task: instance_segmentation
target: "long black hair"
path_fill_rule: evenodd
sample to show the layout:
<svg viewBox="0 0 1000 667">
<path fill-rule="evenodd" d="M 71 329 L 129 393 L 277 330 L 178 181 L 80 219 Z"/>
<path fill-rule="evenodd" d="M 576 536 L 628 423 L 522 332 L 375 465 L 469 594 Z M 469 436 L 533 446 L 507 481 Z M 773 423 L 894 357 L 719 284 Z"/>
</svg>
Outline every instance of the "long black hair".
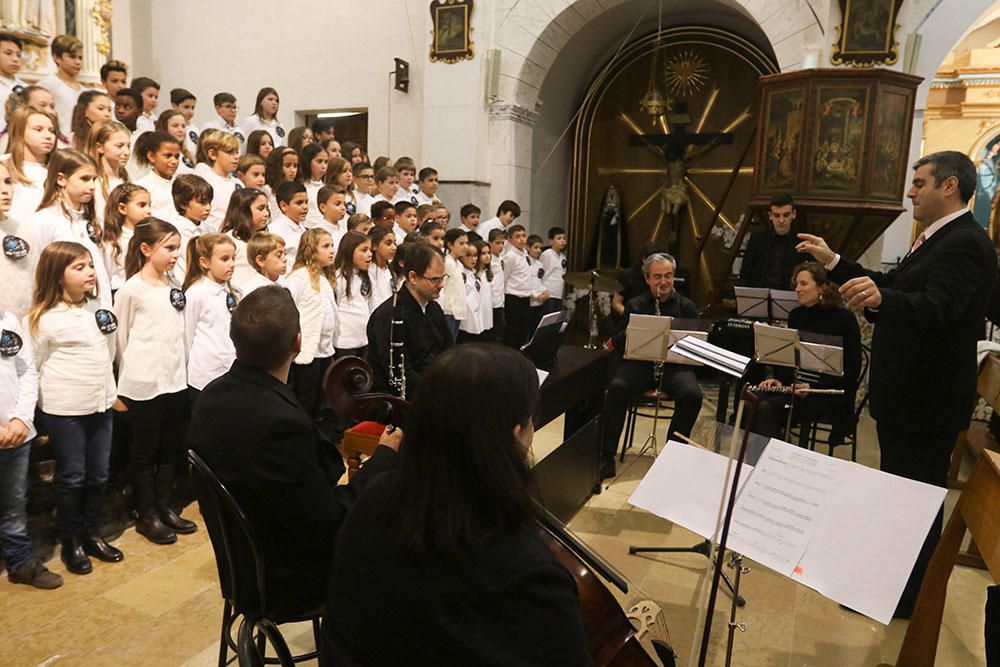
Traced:
<svg viewBox="0 0 1000 667">
<path fill-rule="evenodd" d="M 517 530 L 535 516 L 531 496 L 532 475 L 527 450 L 514 434 L 515 427 L 529 429 L 539 394 L 537 372 L 528 359 L 515 350 L 497 345 L 468 344 L 453 347 L 433 360 L 422 375 L 419 392 L 414 401 L 405 426 L 398 467 L 390 481 L 393 500 L 384 507 L 383 519 L 404 548 L 416 553 L 453 554 L 490 543 Z"/>
</svg>

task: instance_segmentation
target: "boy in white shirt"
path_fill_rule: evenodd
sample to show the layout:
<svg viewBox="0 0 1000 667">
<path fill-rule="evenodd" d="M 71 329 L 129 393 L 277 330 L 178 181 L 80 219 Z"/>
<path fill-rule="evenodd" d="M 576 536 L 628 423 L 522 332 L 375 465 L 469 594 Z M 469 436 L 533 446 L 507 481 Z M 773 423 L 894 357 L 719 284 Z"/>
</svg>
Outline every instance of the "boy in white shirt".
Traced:
<svg viewBox="0 0 1000 667">
<path fill-rule="evenodd" d="M 83 65 L 83 44 L 77 37 L 69 35 L 57 35 L 51 43 L 51 53 L 56 67 L 56 71 L 40 80 L 37 84 L 50 91 L 55 99 L 57 114 L 61 127 L 67 128 L 71 125 L 73 109 L 80 94 L 85 88 L 77 79 Z"/>
<path fill-rule="evenodd" d="M 540 321 L 543 313 L 543 305 L 548 299 L 548 292 L 543 285 L 544 270 L 539 260 L 544 244 L 542 237 L 534 234 L 527 237 L 527 250 L 529 261 L 532 293 L 539 296 L 533 296 L 530 302 L 529 315 L 529 340 Z"/>
<path fill-rule="evenodd" d="M 317 205 L 322 217 L 316 226 L 326 230 L 330 233 L 333 239 L 334 250 L 336 254 L 341 239 L 347 232 L 345 224 L 341 224 L 346 215 L 346 192 L 342 187 L 334 185 L 325 185 L 317 192 Z"/>
<path fill-rule="evenodd" d="M 480 223 L 477 233 L 486 238 L 493 229 L 503 229 L 508 230 L 508 237 L 511 237 L 510 226 L 521 214 L 520 206 L 515 202 L 511 200 L 504 200 L 498 207 L 496 217 L 490 219 Z"/>
<path fill-rule="evenodd" d="M 564 277 L 566 272 L 567 262 L 564 252 L 567 245 L 566 231 L 558 227 L 552 227 L 548 232 L 550 247 L 541 253 L 540 260 L 544 274 L 542 280 L 543 287 L 549 292 L 549 297 L 542 305 L 542 315 L 561 310 L 564 291 Z"/>
<path fill-rule="evenodd" d="M 400 245 L 407 236 L 413 233 L 417 230 L 418 220 L 416 213 L 416 208 L 412 203 L 405 201 L 400 201 L 394 207 L 395 214 L 394 231 L 396 235 L 397 245 Z"/>
<path fill-rule="evenodd" d="M 264 191 L 266 183 L 266 169 L 265 162 L 258 154 L 246 154 L 241 157 L 237 163 L 236 174 L 237 179 L 246 187 Z"/>
<path fill-rule="evenodd" d="M 213 190 L 212 209 L 205 223 L 205 231 L 220 232 L 233 193 L 237 186 L 237 181 L 231 174 L 236 171 L 239 159 L 239 142 L 233 134 L 219 130 L 212 129 L 205 131 L 198 143 L 196 173 L 212 185 Z"/>
<path fill-rule="evenodd" d="M 171 108 L 181 112 L 187 123 L 185 142 L 185 146 L 190 154 L 194 155 L 196 151 L 200 131 L 193 121 L 195 113 L 197 99 L 194 94 L 187 90 L 182 88 L 175 88 L 170 91 Z"/>
<path fill-rule="evenodd" d="M 155 129 L 155 115 L 158 104 L 158 98 L 160 90 L 160 84 L 154 80 L 148 77 L 137 77 L 132 80 L 131 88 L 136 91 L 140 95 L 142 102 L 142 110 L 136 122 L 136 134 L 141 134 Z"/>
<path fill-rule="evenodd" d="M 480 222 L 481 209 L 474 204 L 468 203 L 461 207 L 460 212 L 460 221 L 459 229 L 469 233 L 475 232 L 478 236 L 478 229 Z"/>
<path fill-rule="evenodd" d="M 213 98 L 213 102 L 217 116 L 212 120 L 205 123 L 203 130 L 212 129 L 218 129 L 233 133 L 240 142 L 241 146 L 245 142 L 245 138 L 239 129 L 235 122 L 237 118 L 237 99 L 233 94 L 226 92 L 219 92 Z"/>
<path fill-rule="evenodd" d="M 507 250 L 502 257 L 505 280 L 505 332 L 504 343 L 510 347 L 519 349 L 527 342 L 531 334 L 530 323 L 530 303 L 532 299 L 543 301 L 549 297 L 545 291 L 539 292 L 540 283 L 536 272 L 532 276 L 532 267 L 530 258 L 527 252 L 527 232 L 521 224 L 514 224 L 507 230 L 509 235 Z"/>
<path fill-rule="evenodd" d="M 418 174 L 418 186 L 416 194 L 417 205 L 430 204 L 439 201 L 436 196 L 439 186 L 439 174 L 433 167 L 423 167 Z"/>
<path fill-rule="evenodd" d="M 172 197 L 177 215 L 169 220 L 177 227 L 181 240 L 180 251 L 175 267 L 174 275 L 183 283 L 187 265 L 187 249 L 190 240 L 207 232 L 203 224 L 208 217 L 212 207 L 213 195 L 213 186 L 200 176 L 195 174 L 185 174 L 175 177 L 172 186 Z"/>
<path fill-rule="evenodd" d="M 372 166 L 365 162 L 360 162 L 352 167 L 353 178 L 355 190 L 356 212 L 371 216 L 371 206 L 373 202 L 373 198 L 371 194 L 371 189 L 374 183 L 375 172 Z"/>
<path fill-rule="evenodd" d="M 415 194 L 418 189 L 414 185 L 414 181 L 416 177 L 416 165 L 412 158 L 406 157 L 400 157 L 393 166 L 398 173 L 398 181 L 396 193 L 393 199 L 393 204 L 402 201 L 408 201 L 416 205 L 418 204 Z"/>
<path fill-rule="evenodd" d="M 398 171 L 393 167 L 381 167 L 375 174 L 374 180 L 375 180 L 376 193 L 372 198 L 371 203 L 373 204 L 379 201 L 384 201 L 394 204 L 399 200 L 397 196 L 399 176 Z"/>
<path fill-rule="evenodd" d="M 128 87 L 127 76 L 128 68 L 127 64 L 119 60 L 110 60 L 101 66 L 100 71 L 101 84 L 109 97 L 113 103 L 119 91 Z"/>
<path fill-rule="evenodd" d="M 38 375 L 29 344 L 25 341 L 26 333 L 13 313 L 0 309 L 0 439 L 0 486 L 4 491 L 0 496 L 0 550 L 5 561 L 9 580 L 13 583 L 27 584 L 41 589 L 55 589 L 63 584 L 62 578 L 46 569 L 33 555 L 30 538 L 27 533 L 26 495 L 31 441 L 35 434 L 33 422 L 38 393 Z"/>
<path fill-rule="evenodd" d="M 242 284 L 238 286 L 243 293 L 243 297 L 260 287 L 276 284 L 283 287 L 288 287 L 284 276 L 288 268 L 288 264 L 285 249 L 285 243 L 281 236 L 270 232 L 258 232 L 251 237 L 247 244 L 247 259 L 256 272 Z"/>
<path fill-rule="evenodd" d="M 268 230 L 280 236 L 284 241 L 288 272 L 293 268 L 298 247 L 299 240 L 306 230 L 303 223 L 308 213 L 308 196 L 304 184 L 297 181 L 284 182 L 277 188 L 276 197 L 281 213 L 269 222 Z"/>
<path fill-rule="evenodd" d="M 140 95 L 130 88 L 124 88 L 118 91 L 114 99 L 114 114 L 116 119 L 128 128 L 131 132 L 135 133 L 138 119 L 142 106 L 142 99 Z"/>
<path fill-rule="evenodd" d="M 155 132 L 142 139 L 146 149 L 145 157 L 151 170 L 134 182 L 150 191 L 151 213 L 154 217 L 169 221 L 174 218 L 176 211 L 173 200 L 172 183 L 179 164 L 181 147 L 174 137 L 164 132 Z"/>
<path fill-rule="evenodd" d="M 19 92 L 28 85 L 17 77 L 21 66 L 22 42 L 20 38 L 9 33 L 0 33 L 0 108 L 4 108 L 9 95 L 13 92 Z"/>
<path fill-rule="evenodd" d="M 494 229 L 489 234 L 488 240 L 492 257 L 490 266 L 493 277 L 490 287 L 492 296 L 493 320 L 493 332 L 495 342 L 502 343 L 504 339 L 505 325 L 505 312 L 504 308 L 505 296 L 505 273 L 501 256 L 506 243 L 507 235 L 505 231 L 500 229 Z"/>
</svg>

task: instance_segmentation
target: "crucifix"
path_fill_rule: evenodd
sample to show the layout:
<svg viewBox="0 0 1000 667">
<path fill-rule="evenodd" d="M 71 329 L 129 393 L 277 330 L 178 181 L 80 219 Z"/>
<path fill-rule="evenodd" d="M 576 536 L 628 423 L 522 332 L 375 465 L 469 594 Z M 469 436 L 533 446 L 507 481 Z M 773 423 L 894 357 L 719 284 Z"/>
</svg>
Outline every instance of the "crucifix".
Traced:
<svg viewBox="0 0 1000 667">
<path fill-rule="evenodd" d="M 666 114 L 664 128 L 670 130 L 664 134 L 631 134 L 628 143 L 633 146 L 646 146 L 666 160 L 667 180 L 661 196 L 661 215 L 651 237 L 652 242 L 659 236 L 663 220 L 667 219 L 668 229 L 667 246 L 672 251 L 677 251 L 674 247 L 677 242 L 681 211 L 688 203 L 687 171 L 689 164 L 709 153 L 718 145 L 731 144 L 734 136 L 732 132 L 710 133 L 697 132 L 689 133 L 686 128 L 692 122 L 684 102 L 677 102 L 674 112 Z M 695 146 L 701 147 L 694 151 Z"/>
</svg>

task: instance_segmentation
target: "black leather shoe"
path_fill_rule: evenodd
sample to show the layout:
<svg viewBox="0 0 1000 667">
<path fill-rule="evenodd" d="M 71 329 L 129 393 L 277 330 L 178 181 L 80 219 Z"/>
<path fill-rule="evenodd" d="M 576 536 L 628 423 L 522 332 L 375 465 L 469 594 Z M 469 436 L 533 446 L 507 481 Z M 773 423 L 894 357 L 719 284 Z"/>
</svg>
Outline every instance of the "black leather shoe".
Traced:
<svg viewBox="0 0 1000 667">
<path fill-rule="evenodd" d="M 93 568 L 91 562 L 83 548 L 80 536 L 62 539 L 61 558 L 69 572 L 79 575 L 83 575 L 91 573 Z"/>
<path fill-rule="evenodd" d="M 86 554 L 104 562 L 121 562 L 124 558 L 123 553 L 118 549 L 112 546 L 105 541 L 98 531 L 87 531 L 82 538 L 82 546 Z"/>
<path fill-rule="evenodd" d="M 198 528 L 197 524 L 180 516 L 170 508 L 161 508 L 159 511 L 159 516 L 163 524 L 170 529 L 179 534 L 190 534 L 196 532 Z"/>
<path fill-rule="evenodd" d="M 154 508 L 149 508 L 139 513 L 136 524 L 136 531 L 153 543 L 162 545 L 175 543 L 177 538 L 175 533 L 162 523 L 158 512 Z"/>
</svg>

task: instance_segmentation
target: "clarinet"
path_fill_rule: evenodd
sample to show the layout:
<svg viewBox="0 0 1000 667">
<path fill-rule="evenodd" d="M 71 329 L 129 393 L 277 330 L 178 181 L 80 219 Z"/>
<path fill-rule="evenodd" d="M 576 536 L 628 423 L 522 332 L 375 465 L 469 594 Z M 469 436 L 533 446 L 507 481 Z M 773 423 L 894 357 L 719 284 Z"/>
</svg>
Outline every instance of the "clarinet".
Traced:
<svg viewBox="0 0 1000 667">
<path fill-rule="evenodd" d="M 401 310 L 398 303 L 398 294 L 401 287 L 397 287 L 395 279 L 392 280 L 393 296 L 390 320 L 389 339 L 389 366 L 388 370 L 389 384 L 399 398 L 406 400 L 405 353 L 403 339 L 403 329 L 404 323 Z"/>
</svg>

